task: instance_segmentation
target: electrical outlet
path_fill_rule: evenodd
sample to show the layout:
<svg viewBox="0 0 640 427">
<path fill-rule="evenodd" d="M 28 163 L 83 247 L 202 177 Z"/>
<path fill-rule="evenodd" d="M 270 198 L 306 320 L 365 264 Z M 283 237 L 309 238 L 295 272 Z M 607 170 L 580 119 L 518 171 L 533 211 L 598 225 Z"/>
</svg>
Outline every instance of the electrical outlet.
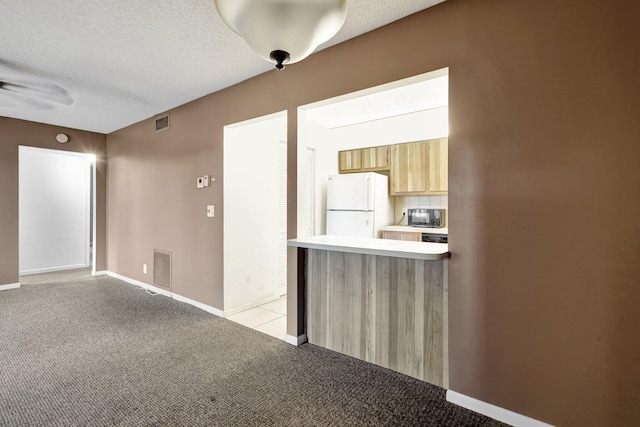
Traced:
<svg viewBox="0 0 640 427">
<path fill-rule="evenodd" d="M 402 208 L 402 215 L 403 217 L 407 215 L 407 208 Z"/>
<path fill-rule="evenodd" d="M 147 274 L 147 264 L 143 264 L 143 274 Z"/>
<path fill-rule="evenodd" d="M 207 205 L 207 217 L 214 217 L 215 215 L 214 205 Z"/>
</svg>

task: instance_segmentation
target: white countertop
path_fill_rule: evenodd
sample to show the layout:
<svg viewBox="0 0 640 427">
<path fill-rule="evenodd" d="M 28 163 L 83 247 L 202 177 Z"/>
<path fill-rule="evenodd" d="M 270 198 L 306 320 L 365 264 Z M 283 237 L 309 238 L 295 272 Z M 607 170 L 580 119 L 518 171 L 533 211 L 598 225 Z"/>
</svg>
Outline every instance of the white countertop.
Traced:
<svg viewBox="0 0 640 427">
<path fill-rule="evenodd" d="M 440 260 L 448 257 L 448 245 L 441 243 L 434 243 L 367 238 L 348 237 L 342 236 L 322 235 L 288 240 L 288 246 L 343 252 L 356 253 L 394 257 L 415 259 L 434 260 Z"/>
<path fill-rule="evenodd" d="M 423 227 L 401 226 L 385 226 L 380 228 L 381 231 L 385 231 L 408 232 L 423 233 L 440 234 L 448 234 L 448 228 L 429 228 Z"/>
</svg>

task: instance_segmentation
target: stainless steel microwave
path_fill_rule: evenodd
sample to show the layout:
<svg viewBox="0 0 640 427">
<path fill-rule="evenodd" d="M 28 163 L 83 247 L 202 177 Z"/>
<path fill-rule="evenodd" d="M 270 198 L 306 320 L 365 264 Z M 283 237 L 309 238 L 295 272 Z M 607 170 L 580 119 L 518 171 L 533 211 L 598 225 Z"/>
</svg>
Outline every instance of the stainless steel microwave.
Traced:
<svg viewBox="0 0 640 427">
<path fill-rule="evenodd" d="M 445 209 L 408 209 L 408 225 L 414 227 L 437 228 L 441 228 L 445 226 Z"/>
</svg>

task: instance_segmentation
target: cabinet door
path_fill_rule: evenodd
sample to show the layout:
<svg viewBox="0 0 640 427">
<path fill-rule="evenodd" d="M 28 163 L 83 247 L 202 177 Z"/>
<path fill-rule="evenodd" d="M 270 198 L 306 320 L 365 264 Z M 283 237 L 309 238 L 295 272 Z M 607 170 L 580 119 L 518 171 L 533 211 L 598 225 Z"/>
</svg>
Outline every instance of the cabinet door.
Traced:
<svg viewBox="0 0 640 427">
<path fill-rule="evenodd" d="M 421 241 L 421 233 L 408 232 L 386 231 L 382 231 L 382 238 L 385 239 L 395 240 L 410 241 Z"/>
<path fill-rule="evenodd" d="M 362 149 L 362 170 L 389 170 L 389 146 L 381 146 L 379 147 L 374 147 L 366 148 Z"/>
<path fill-rule="evenodd" d="M 429 176 L 428 182 L 429 184 L 429 192 L 448 192 L 448 142 L 447 138 L 442 138 L 428 141 L 429 145 L 429 166 L 428 164 Z"/>
<path fill-rule="evenodd" d="M 432 140 L 392 145 L 391 168 L 390 176 L 391 180 L 391 195 L 418 195 L 443 194 L 448 191 L 448 138 L 442 138 Z"/>
<path fill-rule="evenodd" d="M 391 181 L 391 194 L 395 195 L 409 193 L 423 193 L 428 192 L 428 143 L 425 141 L 393 145 L 392 154 Z"/>
<path fill-rule="evenodd" d="M 362 168 L 362 149 L 355 149 L 353 150 L 339 151 L 338 155 L 339 169 L 340 172 L 347 172 L 360 171 Z"/>
</svg>

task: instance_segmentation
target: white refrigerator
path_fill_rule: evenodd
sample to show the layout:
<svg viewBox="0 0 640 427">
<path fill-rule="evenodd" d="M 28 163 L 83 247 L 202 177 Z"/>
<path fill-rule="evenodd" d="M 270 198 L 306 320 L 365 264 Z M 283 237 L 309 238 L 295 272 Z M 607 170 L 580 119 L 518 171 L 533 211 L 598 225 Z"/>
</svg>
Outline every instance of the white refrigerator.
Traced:
<svg viewBox="0 0 640 427">
<path fill-rule="evenodd" d="M 379 237 L 379 229 L 384 226 L 392 225 L 394 212 L 393 199 L 389 196 L 388 177 L 379 173 L 368 172 L 333 175 L 329 175 L 327 185 L 327 212 L 326 235 L 333 235 L 375 238 Z"/>
</svg>

